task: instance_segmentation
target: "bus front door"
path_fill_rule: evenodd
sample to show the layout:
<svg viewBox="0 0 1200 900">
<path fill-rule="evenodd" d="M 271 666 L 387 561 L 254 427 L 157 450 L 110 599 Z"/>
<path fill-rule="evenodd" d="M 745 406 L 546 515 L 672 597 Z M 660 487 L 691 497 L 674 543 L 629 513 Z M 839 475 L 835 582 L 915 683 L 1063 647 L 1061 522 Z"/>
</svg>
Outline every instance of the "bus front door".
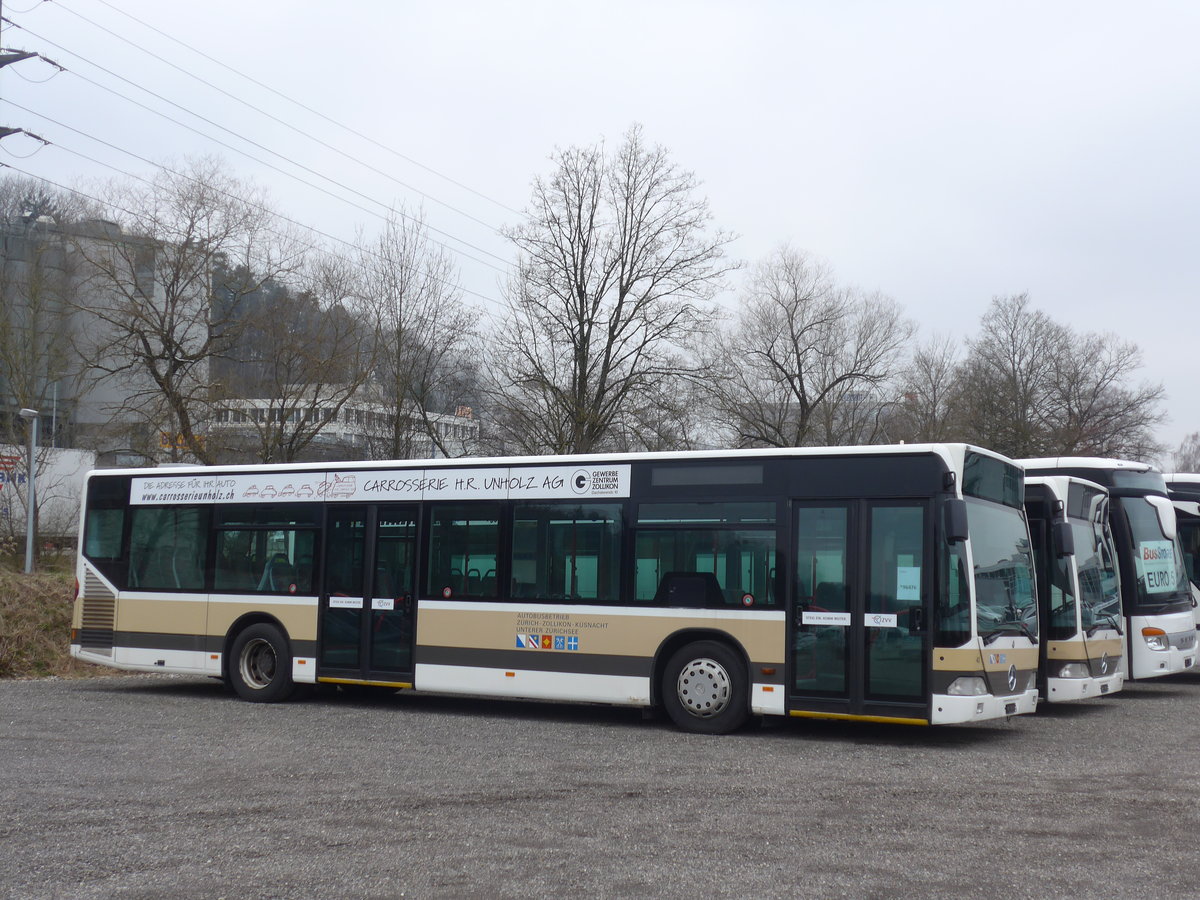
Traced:
<svg viewBox="0 0 1200 900">
<path fill-rule="evenodd" d="M 364 506 L 330 506 L 327 517 L 325 556 L 325 587 L 321 598 L 320 679 L 327 681 L 364 681 L 400 684 L 411 683 L 415 609 L 413 596 L 416 547 L 416 508 L 408 505 Z"/>
<path fill-rule="evenodd" d="M 795 502 L 793 516 L 796 551 L 790 670 L 790 709 L 802 713 L 927 720 L 928 608 L 931 585 L 930 550 L 926 545 L 928 506 L 923 501 Z"/>
</svg>

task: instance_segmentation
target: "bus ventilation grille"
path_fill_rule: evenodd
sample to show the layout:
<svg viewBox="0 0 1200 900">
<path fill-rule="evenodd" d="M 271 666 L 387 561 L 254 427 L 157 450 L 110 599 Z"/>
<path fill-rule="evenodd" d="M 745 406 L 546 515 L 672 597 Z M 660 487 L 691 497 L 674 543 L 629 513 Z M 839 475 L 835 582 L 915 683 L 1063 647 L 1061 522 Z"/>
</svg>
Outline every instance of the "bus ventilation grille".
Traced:
<svg viewBox="0 0 1200 900">
<path fill-rule="evenodd" d="M 82 615 L 82 625 L 80 633 L 80 647 L 90 652 L 111 656 L 114 642 L 115 616 L 116 599 L 103 583 L 90 572 L 86 572 L 84 580 Z"/>
</svg>

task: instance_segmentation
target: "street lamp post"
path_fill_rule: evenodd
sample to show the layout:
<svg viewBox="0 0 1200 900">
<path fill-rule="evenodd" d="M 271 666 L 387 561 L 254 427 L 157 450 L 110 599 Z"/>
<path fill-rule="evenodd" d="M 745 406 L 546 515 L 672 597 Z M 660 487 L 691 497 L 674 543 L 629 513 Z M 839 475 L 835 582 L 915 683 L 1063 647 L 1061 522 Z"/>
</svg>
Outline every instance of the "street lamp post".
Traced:
<svg viewBox="0 0 1200 900">
<path fill-rule="evenodd" d="M 28 447 L 27 484 L 26 504 L 27 508 L 27 523 L 25 569 L 25 574 L 31 574 L 33 570 L 33 553 L 35 534 L 36 491 L 35 484 L 35 458 L 38 435 L 39 413 L 36 409 L 22 408 L 19 412 L 20 417 L 30 422 L 30 434 Z"/>
</svg>

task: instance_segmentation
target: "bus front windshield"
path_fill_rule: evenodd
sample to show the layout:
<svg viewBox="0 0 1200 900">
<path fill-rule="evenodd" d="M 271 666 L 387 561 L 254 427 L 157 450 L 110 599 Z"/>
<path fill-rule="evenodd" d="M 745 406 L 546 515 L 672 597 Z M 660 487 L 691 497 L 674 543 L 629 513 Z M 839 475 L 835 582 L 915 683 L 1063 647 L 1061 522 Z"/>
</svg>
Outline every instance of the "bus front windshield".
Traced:
<svg viewBox="0 0 1200 900">
<path fill-rule="evenodd" d="M 1136 601 L 1139 607 L 1150 608 L 1157 612 L 1165 612 L 1168 605 L 1190 609 L 1190 594 L 1187 586 L 1186 571 L 1178 543 L 1165 535 L 1155 506 L 1146 497 L 1126 497 L 1119 500 L 1128 522 L 1133 554 L 1136 583 Z"/>
<path fill-rule="evenodd" d="M 1073 534 L 1082 605 L 1082 627 L 1091 634 L 1099 627 L 1117 627 L 1121 613 L 1120 596 L 1114 554 L 1109 535 L 1103 523 L 1071 518 L 1070 523 Z"/>
<path fill-rule="evenodd" d="M 968 497 L 968 517 L 973 559 L 976 594 L 976 622 L 979 635 L 987 643 L 1003 635 L 1022 635 L 1036 639 L 1038 627 L 1036 602 L 1034 592 L 1033 562 L 1025 519 L 1018 509 Z"/>
</svg>

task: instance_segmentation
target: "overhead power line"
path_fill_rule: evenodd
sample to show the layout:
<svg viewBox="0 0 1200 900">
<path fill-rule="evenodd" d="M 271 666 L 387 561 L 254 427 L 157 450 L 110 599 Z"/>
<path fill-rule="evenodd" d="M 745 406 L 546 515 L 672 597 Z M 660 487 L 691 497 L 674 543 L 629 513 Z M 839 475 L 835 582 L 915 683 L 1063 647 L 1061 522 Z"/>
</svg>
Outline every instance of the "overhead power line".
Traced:
<svg viewBox="0 0 1200 900">
<path fill-rule="evenodd" d="M 134 41 L 100 24 L 65 5 L 59 4 L 59 8 L 160 62 L 193 79 L 224 96 L 237 102 L 258 114 L 279 124 L 315 143 L 418 195 L 495 232 L 500 231 L 496 226 L 419 189 L 317 137 L 310 131 L 298 127 L 275 115 L 251 103 L 245 99 L 212 83 L 186 68 L 147 49 Z"/>
<path fill-rule="evenodd" d="M 240 134 L 95 62 L 37 33 L 17 25 L 28 34 L 123 82 L 244 142 L 284 161 L 339 188 L 386 209 L 390 208 L 380 201 Z M 68 73 L 160 117 L 258 163 L 345 202 L 349 201 L 253 156 L 202 131 L 186 124 L 71 69 L 66 69 Z M 443 230 L 427 225 L 428 229 L 475 251 L 497 260 L 507 268 L 509 260 Z M 451 248 L 446 248 L 500 272 L 505 270 Z M 380 214 L 351 203 L 358 208 L 374 215 Z M 18 107 L 37 115 L 42 115 L 24 107 Z M 407 214 L 397 211 L 397 214 L 407 218 Z"/>
<path fill-rule="evenodd" d="M 524 213 L 421 162 L 396 150 L 353 128 L 297 100 L 269 85 L 239 70 L 104 0 L 98 0 L 101 4 L 216 65 L 250 82 L 360 139 L 451 184 L 514 214 L 524 217 Z M 70 12 L 75 12 L 60 0 L 58 6 Z"/>
<path fill-rule="evenodd" d="M 12 128 L 4 126 L 0 126 L 0 141 L 7 137 L 18 134 L 22 134 L 36 141 L 40 142 L 41 145 L 29 153 L 24 155 L 14 153 L 7 147 L 0 144 L 0 147 L 12 156 L 16 158 L 29 158 L 37 154 L 43 147 L 52 146 L 50 142 L 36 134 L 21 128 Z"/>
<path fill-rule="evenodd" d="M 77 73 L 68 70 L 71 74 L 97 86 L 109 91 L 135 105 L 147 110 L 209 139 L 221 146 L 240 154 L 256 163 L 295 180 L 304 185 L 371 215 L 386 221 L 388 216 L 376 210 L 370 209 L 337 194 L 323 187 L 304 180 L 296 175 L 223 142 L 155 110 L 96 83 Z M 11 106 L 38 117 L 49 123 L 68 130 L 112 149 L 161 168 L 165 167 L 102 139 L 10 100 L 7 103 Z M 435 243 L 457 256 L 467 259 L 492 269 L 503 274 L 506 270 L 484 260 L 479 259 L 459 249 L 448 245 L 434 238 L 429 238 Z M 445 235 L 454 240 L 460 240 L 423 222 L 421 226 L 432 232 Z M 412 217 L 398 211 L 388 210 L 409 221 L 413 221 Z M 378 204 L 385 209 L 389 209 L 383 204 L 360 194 L 367 199 Z"/>
</svg>

